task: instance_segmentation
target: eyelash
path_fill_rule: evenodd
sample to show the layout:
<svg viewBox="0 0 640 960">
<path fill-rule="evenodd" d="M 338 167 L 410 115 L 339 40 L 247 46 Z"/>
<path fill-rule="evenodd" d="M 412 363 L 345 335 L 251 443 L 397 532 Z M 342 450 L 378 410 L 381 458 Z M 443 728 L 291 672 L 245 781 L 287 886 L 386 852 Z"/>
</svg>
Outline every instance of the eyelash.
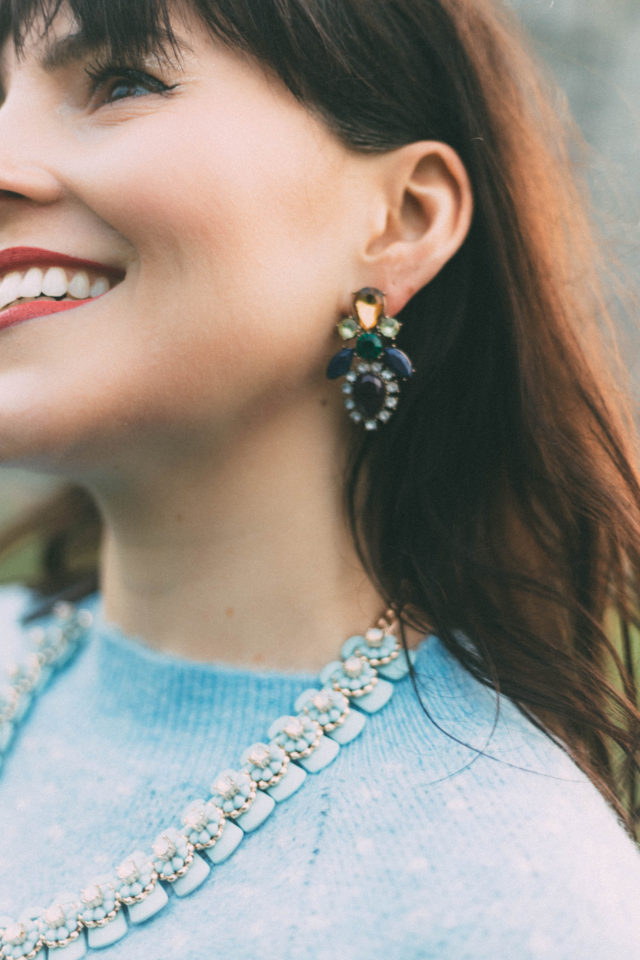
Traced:
<svg viewBox="0 0 640 960">
<path fill-rule="evenodd" d="M 149 92 L 166 96 L 174 89 L 176 85 L 168 85 L 157 78 L 143 71 L 128 65 L 109 62 L 95 62 L 85 66 L 84 70 L 90 80 L 90 92 L 92 97 L 96 95 L 100 89 L 105 87 L 109 81 L 124 81 L 125 86 L 145 86 L 149 88 Z M 105 98 L 104 103 L 114 103 L 131 98 L 130 94 L 112 100 Z"/>
</svg>

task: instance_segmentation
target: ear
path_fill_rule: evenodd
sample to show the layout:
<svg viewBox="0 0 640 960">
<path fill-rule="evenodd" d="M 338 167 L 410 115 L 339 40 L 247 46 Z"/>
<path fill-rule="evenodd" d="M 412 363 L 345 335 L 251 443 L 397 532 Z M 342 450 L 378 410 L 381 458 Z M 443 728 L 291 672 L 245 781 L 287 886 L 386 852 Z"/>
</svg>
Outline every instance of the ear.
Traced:
<svg viewBox="0 0 640 960">
<path fill-rule="evenodd" d="M 434 141 L 420 141 L 378 156 L 380 167 L 374 177 L 378 202 L 375 206 L 374 224 L 361 258 L 361 265 L 368 284 L 385 291 L 388 314 L 397 314 L 415 293 L 432 279 L 458 250 L 466 237 L 471 223 L 473 208 L 472 190 L 467 172 L 457 153 L 446 144 Z"/>
</svg>

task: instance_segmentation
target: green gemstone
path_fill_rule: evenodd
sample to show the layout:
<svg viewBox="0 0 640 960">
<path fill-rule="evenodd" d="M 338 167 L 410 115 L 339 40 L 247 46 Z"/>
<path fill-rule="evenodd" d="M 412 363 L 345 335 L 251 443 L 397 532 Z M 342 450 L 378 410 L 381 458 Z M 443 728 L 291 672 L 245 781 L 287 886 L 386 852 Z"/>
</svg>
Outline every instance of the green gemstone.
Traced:
<svg viewBox="0 0 640 960">
<path fill-rule="evenodd" d="M 383 347 L 381 339 L 376 334 L 370 333 L 364 333 L 359 338 L 357 342 L 356 349 L 357 354 L 364 359 L 371 360 L 375 359 L 381 354 Z"/>
<path fill-rule="evenodd" d="M 389 317 L 385 317 L 379 321 L 378 328 L 379 332 L 384 336 L 390 339 L 396 338 L 401 328 L 401 324 L 397 319 Z"/>
<path fill-rule="evenodd" d="M 359 325 L 355 319 L 351 317 L 347 317 L 340 321 L 337 326 L 338 332 L 342 339 L 349 340 L 355 336 L 359 329 Z"/>
</svg>

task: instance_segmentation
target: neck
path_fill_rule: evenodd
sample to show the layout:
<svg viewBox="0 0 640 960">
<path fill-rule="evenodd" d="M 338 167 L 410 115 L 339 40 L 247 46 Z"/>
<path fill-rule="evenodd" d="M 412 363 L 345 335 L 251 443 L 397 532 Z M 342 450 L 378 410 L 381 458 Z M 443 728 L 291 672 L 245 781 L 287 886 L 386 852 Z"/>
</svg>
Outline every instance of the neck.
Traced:
<svg viewBox="0 0 640 960">
<path fill-rule="evenodd" d="M 317 669 L 337 655 L 341 644 L 350 634 L 361 633 L 381 615 L 384 605 L 362 570 L 342 514 L 342 447 L 329 422 L 320 438 L 317 430 L 302 431 L 292 417 L 268 430 L 262 425 L 205 457 L 203 450 L 156 474 L 160 480 L 126 485 L 115 495 L 97 494 L 105 520 L 102 566 L 102 586 L 106 617 L 153 647 L 193 659 L 212 660 L 277 669 Z"/>
</svg>

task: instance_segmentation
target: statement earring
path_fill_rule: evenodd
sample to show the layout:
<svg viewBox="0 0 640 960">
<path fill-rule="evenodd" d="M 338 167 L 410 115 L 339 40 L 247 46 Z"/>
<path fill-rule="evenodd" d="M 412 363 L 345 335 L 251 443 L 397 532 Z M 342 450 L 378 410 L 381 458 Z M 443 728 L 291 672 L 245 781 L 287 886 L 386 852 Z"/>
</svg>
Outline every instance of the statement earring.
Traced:
<svg viewBox="0 0 640 960">
<path fill-rule="evenodd" d="M 365 287 L 353 295 L 353 315 L 342 319 L 337 325 L 337 331 L 344 342 L 357 338 L 354 347 L 342 348 L 329 362 L 326 375 L 331 380 L 344 376 L 346 380 L 342 387 L 345 405 L 350 417 L 354 422 L 363 424 L 366 430 L 376 430 L 379 423 L 384 423 L 389 420 L 397 406 L 400 389 L 398 380 L 407 379 L 413 375 L 412 363 L 406 354 L 393 345 L 402 325 L 397 319 L 386 316 L 384 294 L 375 288 Z M 354 358 L 358 361 L 352 370 Z"/>
</svg>

